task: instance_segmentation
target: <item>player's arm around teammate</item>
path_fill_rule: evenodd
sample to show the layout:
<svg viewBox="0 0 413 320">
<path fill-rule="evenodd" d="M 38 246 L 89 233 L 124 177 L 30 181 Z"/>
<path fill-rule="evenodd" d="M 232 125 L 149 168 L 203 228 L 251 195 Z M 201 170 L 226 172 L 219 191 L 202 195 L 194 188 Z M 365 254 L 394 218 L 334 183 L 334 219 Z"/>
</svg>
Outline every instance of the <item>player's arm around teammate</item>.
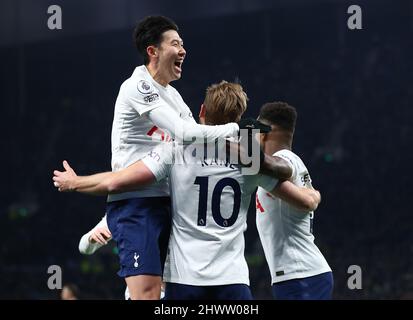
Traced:
<svg viewBox="0 0 413 320">
<path fill-rule="evenodd" d="M 156 178 L 152 172 L 143 161 L 139 161 L 122 170 L 115 172 L 108 172 L 87 176 L 78 176 L 74 170 L 70 166 L 66 160 L 63 164 L 65 171 L 61 171 L 55 170 L 53 179 L 55 186 L 62 192 L 70 192 L 74 191 L 92 195 L 104 195 L 114 193 L 118 193 L 133 190 L 140 186 L 154 182 Z M 296 208 L 304 211 L 313 210 L 317 207 L 321 199 L 320 193 L 314 189 L 302 188 L 297 186 L 287 180 L 280 183 L 270 192 L 274 195 L 290 203 Z"/>
</svg>

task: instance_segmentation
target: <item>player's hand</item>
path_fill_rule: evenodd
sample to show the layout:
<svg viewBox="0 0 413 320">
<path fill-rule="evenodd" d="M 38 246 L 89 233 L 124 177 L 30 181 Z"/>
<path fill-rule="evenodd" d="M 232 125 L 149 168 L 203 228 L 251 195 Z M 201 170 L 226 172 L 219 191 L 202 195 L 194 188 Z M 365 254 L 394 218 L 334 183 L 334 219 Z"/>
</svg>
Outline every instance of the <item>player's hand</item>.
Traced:
<svg viewBox="0 0 413 320">
<path fill-rule="evenodd" d="M 265 156 L 259 145 L 258 141 L 253 135 L 253 133 L 267 133 L 272 130 L 271 126 L 266 125 L 262 123 L 258 120 L 251 118 L 244 118 L 246 119 L 241 119 L 238 123 L 240 129 L 239 136 L 239 141 L 244 144 L 243 148 L 239 143 L 237 147 L 237 145 L 232 143 L 229 148 L 230 152 L 235 152 L 235 154 L 238 154 L 238 159 L 248 159 L 253 156 L 253 149 L 259 152 L 255 155 L 259 157 L 260 165 L 263 163 Z M 252 165 L 252 161 L 248 164 L 243 163 L 243 160 L 238 162 L 243 166 L 248 167 Z M 228 151 L 228 145 L 227 148 Z"/>
<path fill-rule="evenodd" d="M 96 243 L 96 242 L 102 245 L 106 245 L 107 244 L 107 240 L 109 240 L 112 236 L 108 228 L 106 227 L 99 227 L 94 229 L 89 237 L 89 242 L 92 243 Z"/>
<path fill-rule="evenodd" d="M 54 170 L 54 175 L 53 179 L 54 183 L 54 186 L 58 188 L 58 191 L 63 192 L 68 192 L 73 191 L 75 190 L 74 185 L 74 183 L 77 177 L 77 175 L 73 169 L 70 166 L 66 160 L 63 161 L 63 166 L 65 170 L 65 171 L 62 172 L 57 170 Z"/>
<path fill-rule="evenodd" d="M 302 192 L 306 194 L 310 197 L 311 201 L 308 201 L 308 205 L 306 209 L 308 211 L 315 211 L 318 207 L 321 201 L 321 195 L 319 191 L 312 188 L 311 188 L 304 187 L 300 188 Z"/>
<path fill-rule="evenodd" d="M 321 202 L 322 198 L 321 199 L 321 194 L 318 190 L 314 189 L 310 189 L 313 191 L 314 198 L 317 203 L 317 207 Z"/>
<path fill-rule="evenodd" d="M 267 133 L 271 131 L 271 126 L 266 125 L 262 123 L 258 120 L 251 118 L 243 118 L 245 119 L 241 119 L 238 123 L 238 125 L 240 129 L 240 135 L 242 135 L 243 130 L 247 130 L 248 134 L 252 134 L 252 130 L 260 130 L 260 133 Z"/>
<path fill-rule="evenodd" d="M 235 154 L 239 165 L 246 167 L 251 167 L 252 162 L 248 163 L 243 163 L 247 159 L 251 159 L 252 155 L 252 144 L 259 144 L 254 137 L 250 136 L 248 141 L 247 148 L 239 142 L 234 142 L 226 141 L 226 149 L 227 159 L 233 159 Z M 259 145 L 255 149 L 259 151 L 259 155 L 260 167 L 265 160 L 265 155 Z M 240 160 L 243 159 L 244 161 Z"/>
</svg>

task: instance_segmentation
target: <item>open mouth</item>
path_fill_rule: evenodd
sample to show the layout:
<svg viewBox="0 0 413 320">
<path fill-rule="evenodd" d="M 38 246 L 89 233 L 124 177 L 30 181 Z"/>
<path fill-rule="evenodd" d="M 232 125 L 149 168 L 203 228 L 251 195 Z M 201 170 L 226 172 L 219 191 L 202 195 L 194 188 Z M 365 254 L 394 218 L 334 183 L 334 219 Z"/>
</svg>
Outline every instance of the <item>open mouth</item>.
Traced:
<svg viewBox="0 0 413 320">
<path fill-rule="evenodd" d="M 176 70 L 177 68 L 179 72 L 180 71 L 182 70 L 182 65 L 183 61 L 175 61 L 174 66 L 175 64 Z"/>
</svg>

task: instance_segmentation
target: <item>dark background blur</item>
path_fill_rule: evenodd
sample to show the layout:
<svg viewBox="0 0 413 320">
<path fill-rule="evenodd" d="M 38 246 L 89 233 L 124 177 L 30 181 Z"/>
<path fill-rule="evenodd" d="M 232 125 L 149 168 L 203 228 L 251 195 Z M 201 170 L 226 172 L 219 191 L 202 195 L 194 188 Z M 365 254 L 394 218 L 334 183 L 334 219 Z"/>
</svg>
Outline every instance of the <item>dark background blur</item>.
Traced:
<svg viewBox="0 0 413 320">
<path fill-rule="evenodd" d="M 60 194 L 52 187 L 52 171 L 61 167 L 61 161 L 67 158 L 80 175 L 110 170 L 110 137 L 114 103 L 121 84 L 141 62 L 130 36 L 136 22 L 149 14 L 166 14 L 178 23 L 187 52 L 182 79 L 173 83 L 196 115 L 203 100 L 205 88 L 216 81 L 239 79 L 250 99 L 247 115 L 255 117 L 264 101 L 285 100 L 296 107 L 299 114 L 293 150 L 306 162 L 316 188 L 322 191 L 323 200 L 315 216 L 314 231 L 317 243 L 333 270 L 335 281 L 334 298 L 339 299 L 413 299 L 412 189 L 411 185 L 413 98 L 413 1 L 288 1 L 151 1 L 58 1 L 0 0 L 0 80 L 2 179 L 0 209 L 1 240 L 0 247 L 0 299 L 54 299 L 59 293 L 47 288 L 47 268 L 55 263 L 63 268 L 63 283 L 76 282 L 85 298 L 123 299 L 124 283 L 116 274 L 118 262 L 114 245 L 108 246 L 93 256 L 80 256 L 77 245 L 80 237 L 99 221 L 105 210 L 105 198 L 94 198 L 76 194 Z M 252 211 L 246 236 L 246 254 L 250 269 L 251 287 L 256 299 L 271 299 L 269 274 L 254 224 L 255 217 Z M 61 5 L 63 15 L 63 30 L 47 29 L 47 7 L 53 4 Z M 347 286 L 349 265 L 359 265 L 363 272 L 363 289 L 350 291 Z M 362 30 L 349 30 L 347 9 L 353 3 L 362 7 Z"/>
</svg>

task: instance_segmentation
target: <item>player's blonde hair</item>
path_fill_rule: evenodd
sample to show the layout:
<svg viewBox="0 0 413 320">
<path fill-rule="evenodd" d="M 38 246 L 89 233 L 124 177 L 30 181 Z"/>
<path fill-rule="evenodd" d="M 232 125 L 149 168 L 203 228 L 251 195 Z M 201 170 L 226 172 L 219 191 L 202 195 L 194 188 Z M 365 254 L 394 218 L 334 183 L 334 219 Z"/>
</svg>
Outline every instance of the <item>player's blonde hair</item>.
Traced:
<svg viewBox="0 0 413 320">
<path fill-rule="evenodd" d="M 248 98 L 241 85 L 237 83 L 230 83 L 226 81 L 222 81 L 218 84 L 213 84 L 207 88 L 204 103 L 206 110 L 205 118 L 206 124 L 218 125 L 233 122 L 238 122 L 245 111 L 247 107 Z"/>
</svg>

